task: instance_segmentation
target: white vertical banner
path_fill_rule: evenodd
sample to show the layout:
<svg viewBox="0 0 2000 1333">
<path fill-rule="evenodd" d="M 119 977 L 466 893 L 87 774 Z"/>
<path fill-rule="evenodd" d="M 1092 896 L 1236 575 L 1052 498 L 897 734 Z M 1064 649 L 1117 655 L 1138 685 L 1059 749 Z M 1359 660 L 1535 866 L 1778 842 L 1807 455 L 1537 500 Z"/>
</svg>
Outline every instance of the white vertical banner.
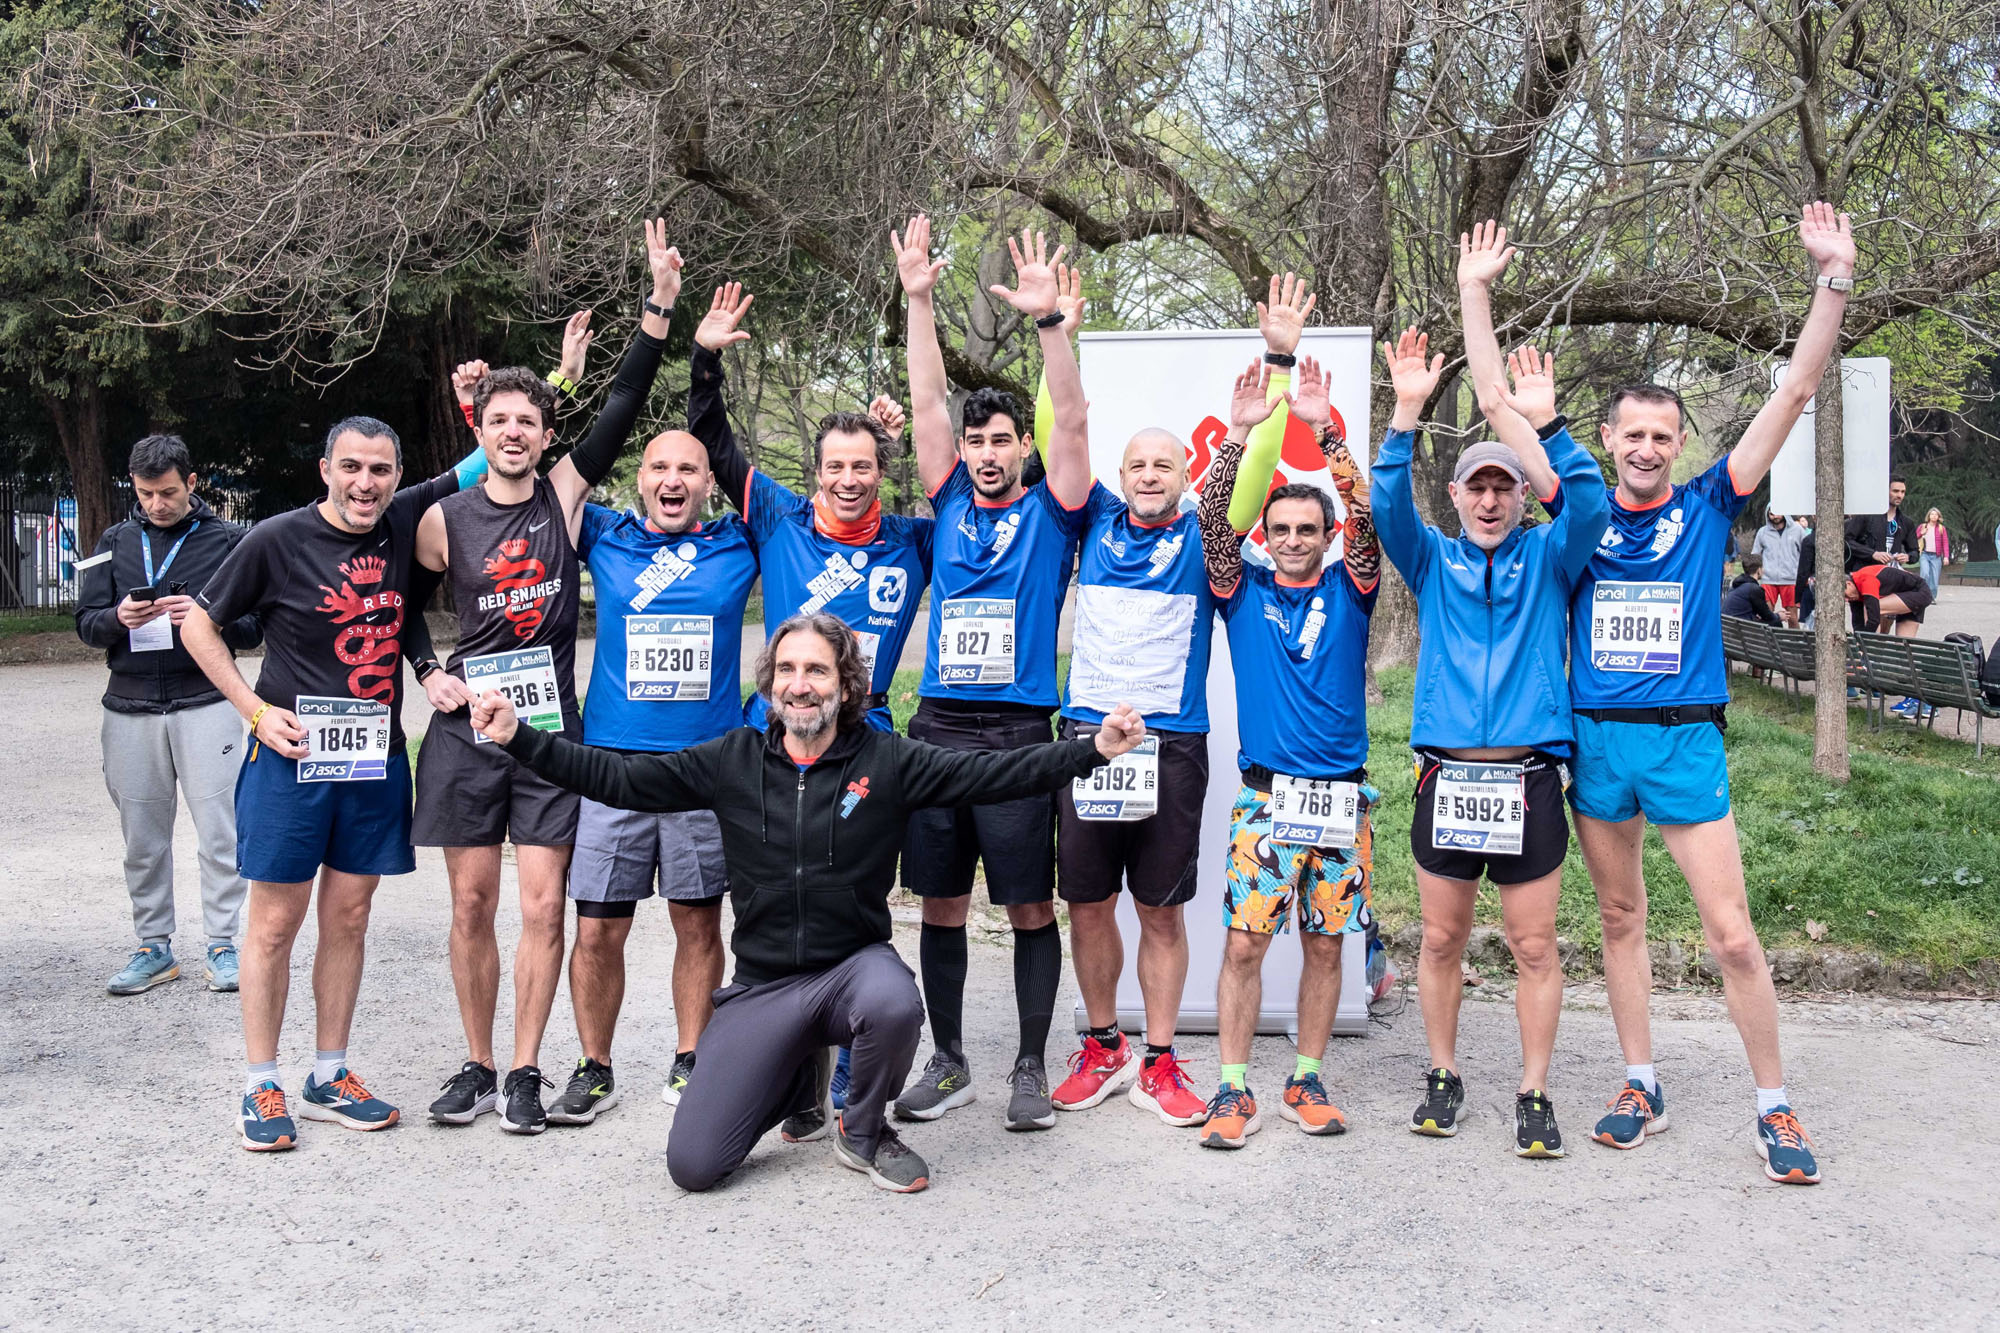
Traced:
<svg viewBox="0 0 2000 1333">
<path fill-rule="evenodd" d="M 1891 360 L 1885 357 L 1843 359 L 1842 366 L 1843 457 L 1844 469 L 1843 513 L 1850 515 L 1886 513 L 1888 504 L 1891 409 Z M 1775 459 L 1770 474 L 1771 506 L 1788 515 L 1816 512 L 1816 396 L 1807 405 Z M 1780 362 L 1773 372 L 1773 388 L 1781 381 L 1789 363 Z"/>
<path fill-rule="evenodd" d="M 1189 449 L 1190 477 L 1198 489 L 1217 445 L 1226 434 L 1233 379 L 1263 352 L 1262 338 L 1254 329 L 1204 332 L 1084 332 L 1079 360 L 1089 409 L 1091 459 L 1095 476 L 1114 492 L 1124 445 L 1140 430 L 1156 426 L 1173 432 Z M 1216 1029 L 1216 986 L 1226 930 L 1222 902 L 1231 806 L 1240 785 L 1234 676 L 1224 628 L 1217 618 L 1208 679 L 1210 782 L 1203 810 L 1197 894 L 1186 908 L 1190 960 L 1179 1030 L 1206 1033 Z M 1369 411 L 1372 335 L 1368 329 L 1320 329 L 1306 331 L 1298 353 L 1313 356 L 1331 375 L 1331 402 L 1357 462 L 1365 471 L 1371 452 Z M 1284 1033 L 1295 1023 L 1301 952 L 1294 934 L 1277 939 L 1266 956 L 1260 1033 Z M 1315 434 L 1296 419 L 1289 424 L 1274 485 L 1297 480 L 1334 490 Z M 1335 1033 L 1366 1032 L 1366 984 L 1363 937 L 1357 933 L 1346 938 Z M 1135 971 L 1139 928 L 1128 894 L 1120 894 L 1118 912 L 1126 956 L 1117 996 L 1119 1023 L 1131 1032 L 1143 1029 L 1145 1007 Z M 1086 1026 L 1080 998 L 1075 1008 L 1078 1027 Z M 1262 559 L 1261 548 L 1245 554 Z"/>
</svg>

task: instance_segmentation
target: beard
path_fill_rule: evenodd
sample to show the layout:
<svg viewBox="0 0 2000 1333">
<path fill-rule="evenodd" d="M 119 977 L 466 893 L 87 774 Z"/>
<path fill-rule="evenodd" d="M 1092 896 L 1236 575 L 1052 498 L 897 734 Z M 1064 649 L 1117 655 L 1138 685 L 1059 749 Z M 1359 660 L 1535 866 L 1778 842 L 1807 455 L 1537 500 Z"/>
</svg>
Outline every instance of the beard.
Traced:
<svg viewBox="0 0 2000 1333">
<path fill-rule="evenodd" d="M 488 458 L 488 466 L 493 475 L 508 480 L 516 480 L 533 475 L 538 464 L 531 454 L 523 454 L 517 461 L 504 454 L 496 452 Z"/>
<path fill-rule="evenodd" d="M 364 516 L 352 511 L 348 505 L 348 497 L 344 492 L 334 495 L 333 504 L 342 522 L 355 531 L 373 531 L 386 507 L 378 501 L 374 513 Z"/>
<path fill-rule="evenodd" d="M 1003 466 L 999 469 L 1000 473 L 998 481 L 989 486 L 976 471 L 971 474 L 976 493 L 985 499 L 997 499 L 1005 496 L 1019 484 L 1022 474 L 1022 464 L 1017 463 L 1011 467 Z"/>
<path fill-rule="evenodd" d="M 822 700 L 819 696 L 786 696 L 780 699 L 779 716 L 788 735 L 802 743 L 816 740 L 835 724 L 841 701 L 837 695 Z M 802 713 L 797 710 L 809 707 L 812 711 Z"/>
</svg>

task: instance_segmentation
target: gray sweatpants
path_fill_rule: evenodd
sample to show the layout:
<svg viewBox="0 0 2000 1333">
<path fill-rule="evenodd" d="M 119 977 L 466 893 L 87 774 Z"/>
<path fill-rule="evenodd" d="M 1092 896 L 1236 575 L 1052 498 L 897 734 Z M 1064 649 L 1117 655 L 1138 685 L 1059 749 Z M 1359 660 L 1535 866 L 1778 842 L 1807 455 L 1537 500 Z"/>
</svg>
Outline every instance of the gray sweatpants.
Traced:
<svg viewBox="0 0 2000 1333">
<path fill-rule="evenodd" d="M 237 874 L 234 789 L 244 752 L 245 727 L 234 706 L 225 701 L 165 714 L 126 714 L 104 710 L 101 737 L 106 785 L 120 815 L 125 844 L 124 866 L 136 933 L 141 942 L 171 937 L 176 923 L 172 847 L 178 791 L 185 798 L 197 832 L 205 930 L 209 943 L 234 942 L 247 885 Z"/>
<path fill-rule="evenodd" d="M 850 1085 L 843 1117 L 849 1140 L 871 1161 L 882 1130 L 885 1106 L 901 1091 L 916 1052 L 924 1011 L 912 972 L 888 943 L 867 946 L 834 967 L 757 986 L 730 985 L 715 992 L 715 1013 L 696 1045 L 696 1065 L 675 1113 L 667 1151 L 669 1175 L 683 1190 L 708 1190 L 741 1163 L 759 1138 L 794 1112 L 811 1107 L 817 1094 L 816 1055 L 831 1045 L 851 1048 Z"/>
</svg>

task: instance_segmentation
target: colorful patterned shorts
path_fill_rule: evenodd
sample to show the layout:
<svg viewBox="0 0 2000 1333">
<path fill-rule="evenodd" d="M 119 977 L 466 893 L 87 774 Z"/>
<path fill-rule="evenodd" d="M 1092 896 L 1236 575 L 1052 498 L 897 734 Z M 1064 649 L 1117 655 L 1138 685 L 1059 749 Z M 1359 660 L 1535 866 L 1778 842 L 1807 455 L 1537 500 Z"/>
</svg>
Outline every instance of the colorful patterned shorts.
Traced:
<svg viewBox="0 0 2000 1333">
<path fill-rule="evenodd" d="M 1372 824 L 1368 813 L 1380 795 L 1375 787 L 1362 785 L 1363 811 L 1354 848 L 1315 847 L 1270 841 L 1269 793 L 1242 786 L 1232 808 L 1224 905 L 1226 928 L 1270 935 L 1286 932 L 1296 894 L 1300 932 L 1327 935 L 1361 931 L 1369 924 L 1372 883 Z"/>
</svg>

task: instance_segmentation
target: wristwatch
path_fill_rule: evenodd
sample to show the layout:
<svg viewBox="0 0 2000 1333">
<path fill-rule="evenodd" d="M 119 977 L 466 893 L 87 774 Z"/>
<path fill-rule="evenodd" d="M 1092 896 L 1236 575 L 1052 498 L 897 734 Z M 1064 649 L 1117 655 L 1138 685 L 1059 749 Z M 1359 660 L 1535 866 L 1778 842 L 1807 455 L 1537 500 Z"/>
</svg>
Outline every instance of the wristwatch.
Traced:
<svg viewBox="0 0 2000 1333">
<path fill-rule="evenodd" d="M 1059 309 L 1046 315 L 1037 318 L 1034 322 L 1037 329 L 1046 330 L 1058 328 L 1064 323 L 1066 315 Z"/>
<path fill-rule="evenodd" d="M 665 319 L 671 319 L 673 309 L 671 305 L 664 307 L 655 304 L 649 296 L 644 300 L 643 307 L 646 313 L 657 315 Z"/>
<path fill-rule="evenodd" d="M 1851 293 L 1856 286 L 1852 277 L 1837 277 L 1821 274 L 1816 279 L 1816 286 L 1843 293 Z"/>
</svg>

